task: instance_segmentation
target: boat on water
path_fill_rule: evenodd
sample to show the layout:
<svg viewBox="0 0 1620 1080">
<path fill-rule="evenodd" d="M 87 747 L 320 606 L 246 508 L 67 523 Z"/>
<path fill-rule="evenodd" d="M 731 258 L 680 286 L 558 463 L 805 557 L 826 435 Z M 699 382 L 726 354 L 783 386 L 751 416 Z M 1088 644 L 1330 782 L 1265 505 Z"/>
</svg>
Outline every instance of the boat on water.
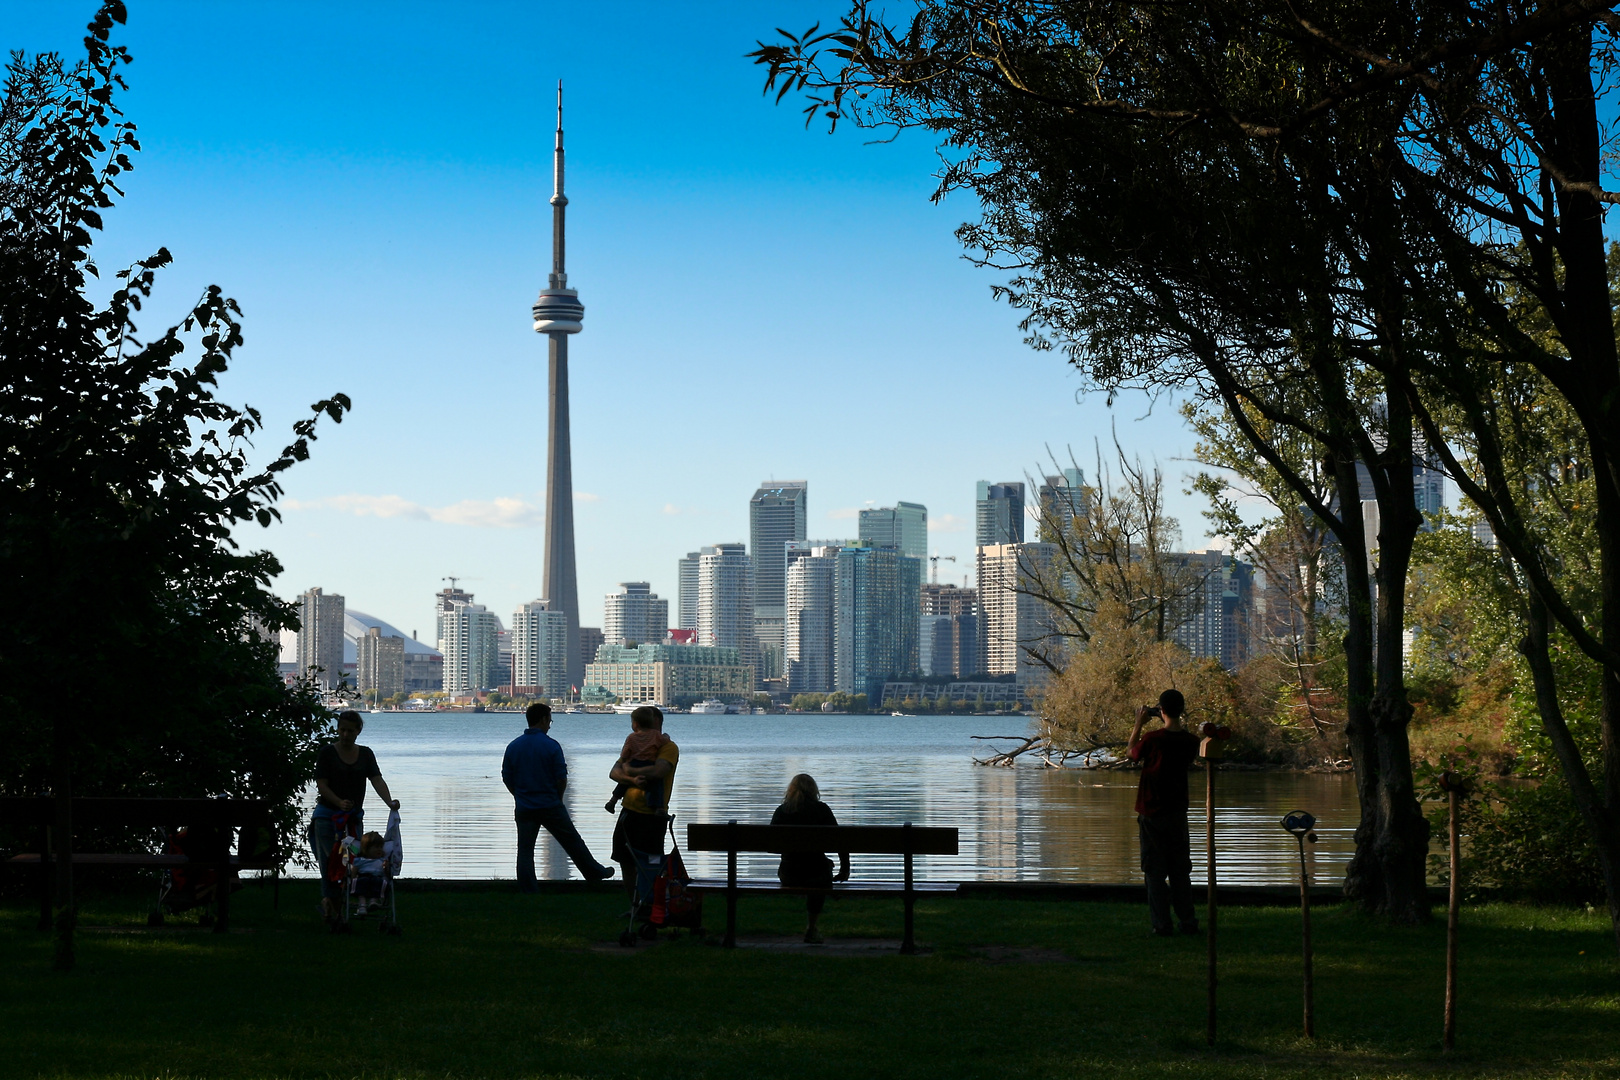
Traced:
<svg viewBox="0 0 1620 1080">
<path fill-rule="evenodd" d="M 656 702 L 622 702 L 612 706 L 612 712 L 620 714 L 628 714 L 633 713 L 636 709 L 645 705 L 649 705 L 656 708 L 661 708 L 660 704 Z"/>
<path fill-rule="evenodd" d="M 691 706 L 690 713 L 695 715 L 702 714 L 725 714 L 728 710 L 726 703 L 715 699 L 709 699 L 697 703 Z"/>
</svg>

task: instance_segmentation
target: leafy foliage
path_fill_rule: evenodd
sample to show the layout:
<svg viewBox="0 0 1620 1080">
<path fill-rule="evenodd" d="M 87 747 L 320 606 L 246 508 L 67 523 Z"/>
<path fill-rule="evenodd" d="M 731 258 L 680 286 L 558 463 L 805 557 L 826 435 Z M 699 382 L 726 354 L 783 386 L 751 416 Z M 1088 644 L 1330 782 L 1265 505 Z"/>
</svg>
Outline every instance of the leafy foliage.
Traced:
<svg viewBox="0 0 1620 1080">
<path fill-rule="evenodd" d="M 295 625 L 295 611 L 267 589 L 280 564 L 269 551 L 241 551 L 232 533 L 239 525 L 274 523 L 284 470 L 307 458 L 320 416 L 339 423 L 350 402 L 341 394 L 318 402 L 268 464 L 252 464 L 253 438 L 263 427 L 259 412 L 219 400 L 217 383 L 243 341 L 239 305 L 210 285 L 179 324 L 143 341 L 134 322 L 171 255 L 164 249 L 115 275 L 116 288 L 103 306 L 87 294 L 99 272 L 89 249 L 140 144 L 115 102 L 128 52 L 108 39 L 125 15 L 122 3 L 107 0 L 88 28 L 85 58 L 70 68 L 55 54 L 11 57 L 0 112 L 0 500 L 0 575 L 12 605 L 0 628 L 0 707 L 8 737 L 0 745 L 0 792 L 39 793 L 61 783 L 68 762 L 75 795 L 244 796 L 277 801 L 288 828 L 327 716 L 308 686 L 285 687 L 277 672 L 277 633 Z"/>
</svg>

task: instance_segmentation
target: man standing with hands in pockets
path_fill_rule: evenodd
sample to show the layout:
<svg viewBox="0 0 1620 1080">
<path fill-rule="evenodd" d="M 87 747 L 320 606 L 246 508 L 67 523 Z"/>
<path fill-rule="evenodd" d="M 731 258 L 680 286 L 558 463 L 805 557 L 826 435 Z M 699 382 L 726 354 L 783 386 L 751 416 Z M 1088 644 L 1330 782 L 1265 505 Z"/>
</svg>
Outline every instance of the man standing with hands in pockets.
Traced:
<svg viewBox="0 0 1620 1080">
<path fill-rule="evenodd" d="M 1135 809 L 1138 816 L 1141 865 L 1146 881 L 1153 933 L 1158 936 L 1174 936 L 1175 930 L 1170 917 L 1173 908 L 1182 933 L 1195 934 L 1200 930 L 1192 899 L 1190 845 L 1188 821 L 1188 770 L 1198 751 L 1200 741 L 1181 723 L 1186 707 L 1183 693 L 1171 688 L 1160 695 L 1157 706 L 1140 707 L 1127 749 L 1132 760 L 1141 762 L 1141 775 Z M 1147 733 L 1142 731 L 1149 717 L 1160 717 L 1164 727 Z"/>
<path fill-rule="evenodd" d="M 526 711 L 528 730 L 508 745 L 503 760 L 502 781 L 515 798 L 515 818 L 518 834 L 517 875 L 521 891 L 528 893 L 538 892 L 533 850 L 542 826 L 553 834 L 587 882 L 612 877 L 613 869 L 597 863 L 577 830 L 562 800 L 567 786 L 567 770 L 561 746 L 549 736 L 551 709 L 546 703 L 532 703 Z"/>
</svg>

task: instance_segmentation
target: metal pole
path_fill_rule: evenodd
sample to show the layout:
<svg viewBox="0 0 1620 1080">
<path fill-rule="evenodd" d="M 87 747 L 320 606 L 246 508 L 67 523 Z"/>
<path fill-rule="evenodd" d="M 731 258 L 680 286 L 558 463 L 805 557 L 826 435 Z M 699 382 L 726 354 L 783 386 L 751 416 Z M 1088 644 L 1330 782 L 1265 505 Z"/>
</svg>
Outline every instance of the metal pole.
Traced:
<svg viewBox="0 0 1620 1080">
<path fill-rule="evenodd" d="M 1443 1048 L 1448 1051 L 1454 1048 L 1457 981 L 1457 944 L 1459 924 L 1460 890 L 1460 852 L 1459 805 L 1460 793 L 1456 785 L 1448 785 L 1449 817 L 1449 866 L 1450 872 L 1446 959 L 1446 982 L 1444 1006 Z"/>
<path fill-rule="evenodd" d="M 1206 756 L 1206 853 L 1207 875 L 1207 1011 L 1206 1042 L 1214 1046 L 1217 1028 L 1217 879 L 1215 833 L 1215 769 L 1213 757 Z"/>
<path fill-rule="evenodd" d="M 1310 914 L 1311 908 L 1308 878 L 1304 850 L 1305 838 L 1302 834 L 1299 838 L 1299 847 L 1303 936 L 1303 1016 L 1305 1037 L 1314 1039 L 1313 964 Z"/>
</svg>

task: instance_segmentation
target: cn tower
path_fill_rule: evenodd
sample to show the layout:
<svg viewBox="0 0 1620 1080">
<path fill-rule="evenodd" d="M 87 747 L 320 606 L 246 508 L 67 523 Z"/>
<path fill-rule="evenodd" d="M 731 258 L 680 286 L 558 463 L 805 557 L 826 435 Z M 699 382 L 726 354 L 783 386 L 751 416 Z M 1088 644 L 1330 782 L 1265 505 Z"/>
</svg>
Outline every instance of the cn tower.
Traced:
<svg viewBox="0 0 1620 1080">
<path fill-rule="evenodd" d="M 580 654 L 580 625 L 573 514 L 568 379 L 568 336 L 580 332 L 584 309 L 575 290 L 568 287 L 565 265 L 565 215 L 568 201 L 564 193 L 564 144 L 562 120 L 562 86 L 559 80 L 554 160 L 552 271 L 532 310 L 535 331 L 549 337 L 549 428 L 545 520 L 543 590 L 553 607 L 566 613 L 568 682 L 571 688 L 583 687 L 585 662 Z M 557 693 L 556 688 L 545 687 L 547 694 Z"/>
</svg>

